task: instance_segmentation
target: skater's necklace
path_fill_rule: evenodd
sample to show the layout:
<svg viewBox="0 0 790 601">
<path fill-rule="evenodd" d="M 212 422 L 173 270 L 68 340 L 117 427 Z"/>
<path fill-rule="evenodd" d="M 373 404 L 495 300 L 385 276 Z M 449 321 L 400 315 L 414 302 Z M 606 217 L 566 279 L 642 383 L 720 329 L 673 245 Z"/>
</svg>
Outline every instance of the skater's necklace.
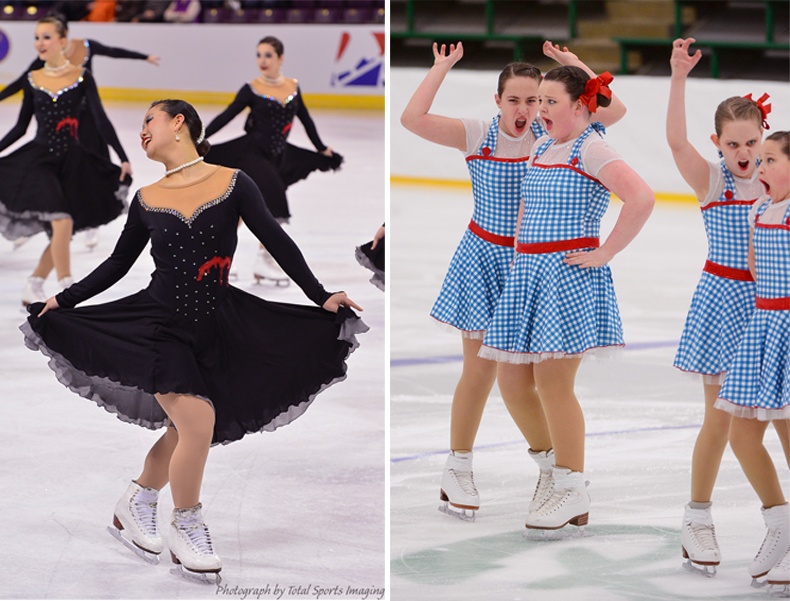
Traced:
<svg viewBox="0 0 790 601">
<path fill-rule="evenodd" d="M 165 172 L 165 176 L 169 176 L 176 173 L 181 171 L 198 163 L 204 160 L 203 156 L 199 156 L 199 157 L 193 160 L 176 167 Z"/>
</svg>

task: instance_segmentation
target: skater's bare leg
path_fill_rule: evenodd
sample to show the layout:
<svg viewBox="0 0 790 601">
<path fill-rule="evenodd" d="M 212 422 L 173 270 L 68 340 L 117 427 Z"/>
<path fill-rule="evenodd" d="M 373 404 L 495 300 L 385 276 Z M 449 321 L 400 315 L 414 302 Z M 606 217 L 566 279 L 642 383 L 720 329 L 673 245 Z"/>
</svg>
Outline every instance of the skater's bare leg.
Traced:
<svg viewBox="0 0 790 601">
<path fill-rule="evenodd" d="M 496 377 L 497 363 L 477 356 L 482 343 L 480 339 L 463 338 L 463 365 L 461 377 L 456 387 L 453 398 L 451 412 L 450 439 L 450 448 L 454 451 L 471 451 L 478 431 L 483 411 Z"/>
<path fill-rule="evenodd" d="M 169 481 L 169 474 L 171 458 L 178 442 L 178 434 L 175 428 L 170 424 L 164 433 L 151 448 L 147 454 L 142 472 L 136 481 L 140 486 L 161 490 Z"/>
<path fill-rule="evenodd" d="M 214 410 L 208 402 L 193 396 L 176 394 L 157 394 L 156 398 L 174 424 L 178 434 L 176 444 L 171 456 L 169 470 L 169 480 L 175 508 L 192 508 L 200 502 L 200 492 L 204 470 L 212 438 L 215 419 Z"/>
<path fill-rule="evenodd" d="M 788 468 L 790 468 L 790 420 L 773 420 L 772 422 L 781 442 Z"/>
<path fill-rule="evenodd" d="M 54 268 L 54 264 L 51 252 L 51 241 L 43 251 L 38 263 L 32 274 L 32 276 L 46 279 Z"/>
<path fill-rule="evenodd" d="M 730 432 L 730 445 L 745 474 L 766 509 L 785 503 L 785 499 L 774 464 L 763 443 L 764 435 L 767 429 L 769 422 L 752 419 L 733 417 Z"/>
<path fill-rule="evenodd" d="M 70 261 L 70 245 L 73 223 L 71 219 L 59 219 L 51 222 L 52 228 L 52 237 L 50 245 L 50 251 L 58 281 L 71 276 Z"/>
<path fill-rule="evenodd" d="M 554 449 L 556 466 L 570 469 L 575 472 L 584 472 L 585 425 L 583 413 L 574 391 L 576 374 L 582 358 L 572 358 L 570 359 L 548 359 L 534 364 L 533 369 L 537 391 L 544 410 L 551 442 Z"/>
<path fill-rule="evenodd" d="M 514 364 L 502 362 L 498 364 L 497 381 L 504 402 L 512 418 L 533 451 L 547 451 L 552 448 L 551 439 L 542 404 L 536 387 L 532 364 Z"/>
<path fill-rule="evenodd" d="M 692 457 L 691 488 L 691 501 L 698 503 L 706 503 L 710 501 L 719 470 L 722 457 L 728 441 L 728 437 L 732 414 L 713 408 L 721 387 L 718 385 L 704 384 L 705 408 L 703 424 L 696 441 Z"/>
</svg>

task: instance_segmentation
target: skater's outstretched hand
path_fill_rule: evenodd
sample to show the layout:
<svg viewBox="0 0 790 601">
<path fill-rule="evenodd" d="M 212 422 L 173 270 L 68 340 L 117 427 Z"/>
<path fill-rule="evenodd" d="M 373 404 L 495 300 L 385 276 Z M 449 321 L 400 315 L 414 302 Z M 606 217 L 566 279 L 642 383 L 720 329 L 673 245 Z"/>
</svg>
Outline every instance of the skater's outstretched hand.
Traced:
<svg viewBox="0 0 790 601">
<path fill-rule="evenodd" d="M 384 239 L 385 235 L 385 227 L 383 224 L 377 231 L 374 236 L 373 241 L 372 239 L 371 249 L 375 249 L 379 242 Z"/>
<path fill-rule="evenodd" d="M 37 316 L 40 317 L 50 310 L 55 310 L 59 308 L 59 304 L 53 295 L 45 303 L 43 308 Z"/>
<path fill-rule="evenodd" d="M 559 44 L 554 44 L 550 41 L 546 40 L 543 45 L 542 49 L 545 56 L 554 60 L 562 66 L 578 66 L 581 62 L 578 57 L 565 46 L 561 50 Z"/>
<path fill-rule="evenodd" d="M 672 45 L 672 52 L 670 62 L 673 75 L 687 76 L 700 60 L 702 55 L 701 50 L 697 49 L 695 53 L 690 56 L 689 51 L 690 45 L 696 41 L 694 38 L 680 39 L 674 41 Z"/>
<path fill-rule="evenodd" d="M 344 306 L 356 309 L 360 311 L 364 310 L 345 294 L 347 293 L 341 291 L 333 294 L 322 306 L 325 310 L 337 313 L 339 308 Z"/>
<path fill-rule="evenodd" d="M 463 47 L 461 42 L 459 41 L 457 45 L 450 43 L 449 54 L 446 54 L 446 45 L 442 44 L 439 50 L 438 45 L 435 41 L 432 46 L 434 57 L 434 66 L 441 65 L 445 66 L 449 69 L 463 57 Z"/>
<path fill-rule="evenodd" d="M 320 153 L 328 157 L 332 157 L 334 154 L 334 152 L 332 148 L 330 147 L 328 147 Z"/>
<path fill-rule="evenodd" d="M 154 65 L 159 66 L 160 58 L 159 56 L 155 55 L 149 55 L 146 59 L 146 61 Z"/>
</svg>

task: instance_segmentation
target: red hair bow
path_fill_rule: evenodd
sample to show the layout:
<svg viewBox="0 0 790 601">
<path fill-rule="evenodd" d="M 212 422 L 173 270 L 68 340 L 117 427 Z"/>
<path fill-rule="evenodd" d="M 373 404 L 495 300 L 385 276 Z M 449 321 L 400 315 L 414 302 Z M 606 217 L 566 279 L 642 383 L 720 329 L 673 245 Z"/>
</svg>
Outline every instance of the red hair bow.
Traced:
<svg viewBox="0 0 790 601">
<path fill-rule="evenodd" d="M 768 114 L 770 114 L 772 106 L 771 104 L 765 104 L 765 102 L 769 97 L 769 93 L 764 93 L 758 100 L 753 100 L 751 92 L 743 97 L 746 99 L 751 100 L 756 103 L 756 104 L 760 110 L 762 119 L 762 125 L 764 129 L 768 130 L 770 128 L 767 122 L 767 118 Z"/>
<path fill-rule="evenodd" d="M 595 113 L 598 107 L 597 96 L 599 93 L 611 100 L 612 93 L 608 86 L 613 80 L 613 76 L 607 71 L 600 75 L 587 81 L 585 85 L 585 91 L 579 98 L 587 107 L 591 113 Z"/>
</svg>

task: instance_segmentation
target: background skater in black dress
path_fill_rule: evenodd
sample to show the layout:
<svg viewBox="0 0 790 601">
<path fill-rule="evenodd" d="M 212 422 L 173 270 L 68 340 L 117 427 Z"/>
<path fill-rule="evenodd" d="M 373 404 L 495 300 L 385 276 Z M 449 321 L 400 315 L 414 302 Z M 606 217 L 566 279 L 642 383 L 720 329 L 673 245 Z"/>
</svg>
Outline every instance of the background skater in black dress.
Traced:
<svg viewBox="0 0 790 601">
<path fill-rule="evenodd" d="M 52 237 L 21 296 L 23 304 L 46 300 L 43 283 L 54 267 L 61 289 L 71 284 L 70 243 L 72 233 L 110 222 L 123 211 L 123 203 L 117 196 L 120 181 L 131 174 L 131 166 L 112 126 L 102 108 L 94 80 L 89 72 L 68 62 L 62 54 L 67 42 L 60 20 L 45 17 L 37 23 L 35 33 L 35 48 L 44 66 L 27 74 L 23 84 L 24 96 L 17 123 L 0 142 L 0 152 L 25 135 L 32 118 L 36 117 L 38 127 L 34 140 L 0 159 L 0 232 L 11 241 L 45 231 Z M 103 154 L 83 145 L 78 133 L 81 115 L 90 112 L 105 143 Z M 106 143 L 111 145 L 122 162 L 120 169 L 109 161 Z"/>
<path fill-rule="evenodd" d="M 168 546 L 181 573 L 208 580 L 206 573 L 218 574 L 222 567 L 201 514 L 200 491 L 209 446 L 234 442 L 250 432 L 271 431 L 300 417 L 321 391 L 346 377 L 346 358 L 357 346 L 355 335 L 368 329 L 350 308 L 361 309 L 342 292 L 327 293 L 308 267 L 301 253 L 272 216 L 253 181 L 241 171 L 202 162 L 209 146 L 203 135 L 200 119 L 192 106 L 180 100 L 155 101 L 144 117 L 141 137 L 146 156 L 165 165 L 165 177 L 137 192 L 130 206 L 127 223 L 111 256 L 88 276 L 43 304 L 30 305 L 31 316 L 22 326 L 27 346 L 48 356 L 59 380 L 73 391 L 96 402 L 122 420 L 152 429 L 169 426 L 148 453 L 142 471 L 116 505 L 111 533 L 152 564 L 164 548 L 157 521 L 157 494 L 169 481 L 175 507 L 170 522 Z M 227 284 L 236 244 L 238 220 L 242 219 L 317 307 L 268 302 Z M 150 241 L 156 269 L 146 290 L 110 303 L 73 308 L 121 280 Z"/>
<path fill-rule="evenodd" d="M 95 56 L 141 60 L 158 66 L 160 57 L 122 48 L 106 46 L 95 40 L 89 39 L 76 39 L 68 37 L 68 23 L 66 17 L 59 13 L 51 11 L 38 22 L 52 23 L 58 28 L 66 42 L 63 53 L 67 61 L 79 68 L 84 68 L 94 76 L 93 61 Z M 80 142 L 84 147 L 109 159 L 108 145 L 109 140 L 104 137 L 87 103 L 83 103 L 80 111 L 78 133 Z M 44 61 L 37 57 L 23 74 L 0 91 L 0 101 L 7 99 L 23 89 L 29 72 L 38 70 L 44 67 Z M 85 232 L 85 244 L 92 250 L 98 243 L 98 229 L 89 227 Z M 132 182 L 131 175 L 126 175 L 118 193 L 120 199 L 125 200 Z M 15 246 L 23 243 L 25 239 L 17 239 Z"/>
<path fill-rule="evenodd" d="M 343 161 L 343 157 L 324 145 L 304 104 L 297 80 L 284 77 L 281 71 L 285 48 L 279 39 L 270 36 L 262 39 L 257 46 L 257 62 L 260 74 L 257 78 L 243 85 L 230 105 L 210 122 L 206 129 L 207 137 L 211 136 L 225 126 L 246 108 L 251 109 L 244 125 L 245 135 L 225 143 L 214 145 L 207 159 L 218 164 L 241 169 L 253 178 L 275 218 L 281 223 L 288 223 L 290 216 L 285 190 L 292 184 L 306 177 L 315 170 L 325 171 L 338 169 Z M 288 279 L 266 248 L 262 247 L 253 269 L 256 280 L 267 279 L 287 285 Z M 295 117 L 299 118 L 317 152 L 292 145 L 286 142 Z"/>
</svg>

